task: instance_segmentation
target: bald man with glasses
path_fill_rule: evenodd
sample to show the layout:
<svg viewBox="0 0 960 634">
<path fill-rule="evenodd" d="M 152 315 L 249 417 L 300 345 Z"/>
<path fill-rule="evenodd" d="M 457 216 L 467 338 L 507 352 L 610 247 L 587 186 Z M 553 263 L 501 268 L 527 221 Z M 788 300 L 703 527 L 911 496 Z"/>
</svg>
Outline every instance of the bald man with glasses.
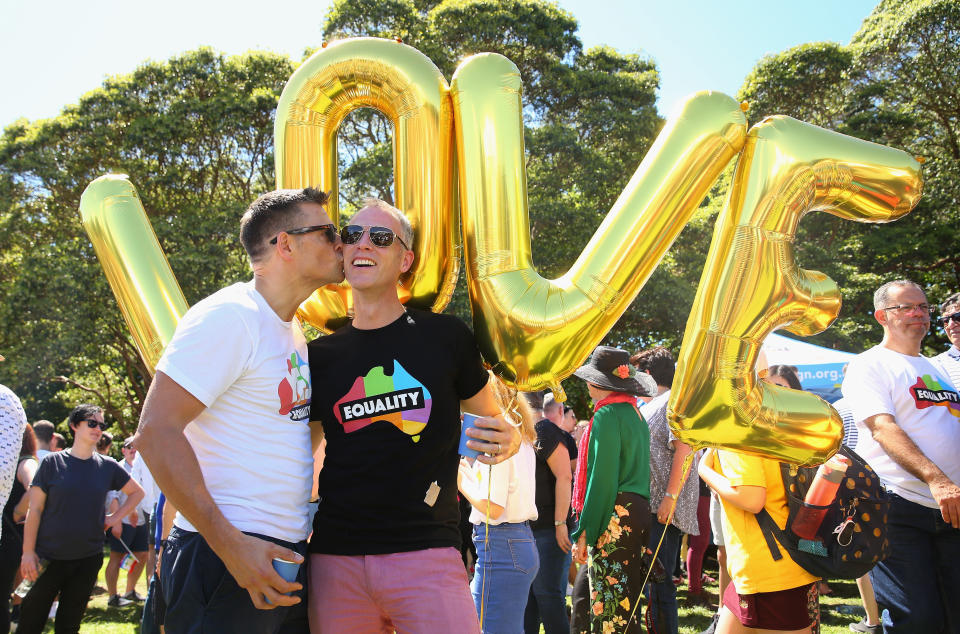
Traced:
<svg viewBox="0 0 960 634">
<path fill-rule="evenodd" d="M 869 573 L 881 611 L 884 633 L 960 632 L 960 491 L 960 396 L 946 373 L 921 354 L 921 344 L 930 327 L 930 306 L 923 290 L 910 280 L 898 280 L 882 285 L 874 295 L 875 317 L 885 332 L 881 343 L 854 358 L 849 364 L 842 386 L 843 397 L 851 410 L 860 434 L 856 450 L 872 466 L 892 496 L 887 522 L 891 554 Z"/>
</svg>

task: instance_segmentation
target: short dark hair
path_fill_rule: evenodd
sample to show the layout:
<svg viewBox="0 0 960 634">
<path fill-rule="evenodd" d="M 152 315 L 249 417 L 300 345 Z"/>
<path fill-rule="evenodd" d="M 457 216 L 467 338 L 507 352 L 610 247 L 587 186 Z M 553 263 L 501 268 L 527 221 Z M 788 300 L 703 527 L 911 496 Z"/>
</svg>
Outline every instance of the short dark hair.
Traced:
<svg viewBox="0 0 960 634">
<path fill-rule="evenodd" d="M 56 440 L 58 444 L 58 449 L 62 449 L 66 448 L 66 439 L 62 434 L 55 432 L 52 437 L 51 444 L 52 445 L 53 440 Z"/>
<path fill-rule="evenodd" d="M 68 425 L 71 431 L 75 433 L 74 430 L 75 426 L 81 421 L 88 420 L 95 415 L 103 412 L 102 407 L 92 404 L 82 404 L 75 407 L 71 412 L 68 418 Z"/>
<path fill-rule="evenodd" d="M 960 292 L 952 294 L 948 297 L 940 304 L 939 309 L 941 313 L 945 313 L 948 308 L 956 306 L 960 306 Z"/>
<path fill-rule="evenodd" d="M 315 203 L 325 207 L 329 200 L 328 194 L 315 188 L 309 187 L 302 189 L 288 189 L 271 191 L 258 197 L 249 207 L 241 219 L 240 230 L 240 240 L 251 262 L 257 262 L 267 250 L 267 241 L 279 232 L 294 229 L 301 212 L 299 205 L 303 203 Z"/>
<path fill-rule="evenodd" d="M 55 431 L 55 427 L 53 423 L 47 420 L 38 420 L 33 425 L 33 429 L 36 439 L 37 440 L 45 444 L 49 445 Z"/>
<path fill-rule="evenodd" d="M 802 386 L 797 374 L 797 370 L 794 366 L 782 365 L 773 365 L 768 368 L 768 376 L 778 376 L 787 381 L 791 389 L 802 390 Z"/>
<path fill-rule="evenodd" d="M 637 352 L 630 358 L 630 362 L 640 371 L 647 371 L 659 386 L 670 387 L 673 382 L 675 371 L 675 361 L 673 355 L 664 346 L 657 346 Z"/>
</svg>

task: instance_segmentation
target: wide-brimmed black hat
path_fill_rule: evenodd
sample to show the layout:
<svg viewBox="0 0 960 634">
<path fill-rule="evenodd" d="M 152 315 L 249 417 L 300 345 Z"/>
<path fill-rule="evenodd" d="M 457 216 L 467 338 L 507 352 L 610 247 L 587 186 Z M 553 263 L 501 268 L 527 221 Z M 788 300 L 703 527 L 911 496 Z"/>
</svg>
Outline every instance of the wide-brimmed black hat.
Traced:
<svg viewBox="0 0 960 634">
<path fill-rule="evenodd" d="M 618 348 L 606 346 L 597 346 L 587 363 L 576 370 L 573 375 L 601 388 L 618 392 L 622 392 L 639 396 L 654 396 L 657 392 L 657 386 L 655 381 L 649 374 L 636 372 L 629 362 L 630 354 L 626 351 Z"/>
</svg>

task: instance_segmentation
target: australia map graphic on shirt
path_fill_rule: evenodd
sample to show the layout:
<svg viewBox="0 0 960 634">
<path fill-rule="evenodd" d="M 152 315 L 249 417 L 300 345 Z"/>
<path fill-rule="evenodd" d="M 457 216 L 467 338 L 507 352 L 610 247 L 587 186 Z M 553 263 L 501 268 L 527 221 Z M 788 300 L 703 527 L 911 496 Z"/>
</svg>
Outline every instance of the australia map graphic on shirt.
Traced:
<svg viewBox="0 0 960 634">
<path fill-rule="evenodd" d="M 334 404 L 334 412 L 346 433 L 352 433 L 367 426 L 376 421 L 385 420 L 409 436 L 413 442 L 418 442 L 431 414 L 432 400 L 429 390 L 406 371 L 400 363 L 393 360 L 393 375 L 386 375 L 383 365 L 374 367 L 364 376 L 356 378 L 350 390 Z"/>
<path fill-rule="evenodd" d="M 923 409 L 935 406 L 942 406 L 947 407 L 950 413 L 956 417 L 960 418 L 960 397 L 957 392 L 941 385 L 938 380 L 930 375 L 926 374 L 918 378 L 917 383 L 910 387 L 910 394 L 914 398 L 917 409 Z"/>
<path fill-rule="evenodd" d="M 297 352 L 293 352 L 286 361 L 285 376 L 278 385 L 278 395 L 280 402 L 279 415 L 289 415 L 290 419 L 295 421 L 308 419 L 312 394 L 309 365 L 300 356 Z"/>
</svg>

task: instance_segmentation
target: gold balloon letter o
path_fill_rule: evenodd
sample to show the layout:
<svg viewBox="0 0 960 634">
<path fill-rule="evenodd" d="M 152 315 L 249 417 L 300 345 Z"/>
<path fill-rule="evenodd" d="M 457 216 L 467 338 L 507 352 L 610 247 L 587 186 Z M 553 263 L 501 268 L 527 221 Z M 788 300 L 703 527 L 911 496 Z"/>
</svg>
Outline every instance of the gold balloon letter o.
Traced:
<svg viewBox="0 0 960 634">
<path fill-rule="evenodd" d="M 334 43 L 314 54 L 291 76 L 279 100 L 275 125 L 277 188 L 318 187 L 332 192 L 329 214 L 335 223 L 339 221 L 336 133 L 343 120 L 353 110 L 367 106 L 381 111 L 393 125 L 395 204 L 408 215 L 416 233 L 414 266 L 398 292 L 402 302 L 440 312 L 450 300 L 457 278 L 459 259 L 454 200 L 453 126 L 448 84 L 436 66 L 418 50 L 395 41 L 373 38 L 357 38 Z M 299 317 L 327 333 L 344 324 L 353 307 L 348 283 L 321 288 L 300 308 Z"/>
</svg>

